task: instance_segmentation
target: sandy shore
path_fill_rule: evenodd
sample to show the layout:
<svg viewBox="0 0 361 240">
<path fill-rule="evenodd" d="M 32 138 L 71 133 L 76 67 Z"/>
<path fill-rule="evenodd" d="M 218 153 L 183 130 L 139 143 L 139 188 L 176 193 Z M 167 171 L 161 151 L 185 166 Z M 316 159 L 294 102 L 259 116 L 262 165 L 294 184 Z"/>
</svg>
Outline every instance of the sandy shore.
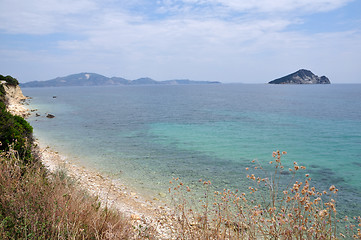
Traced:
<svg viewBox="0 0 361 240">
<path fill-rule="evenodd" d="M 50 147 L 37 143 L 39 147 L 43 164 L 50 172 L 54 172 L 58 170 L 66 171 L 67 175 L 75 179 L 81 188 L 86 190 L 91 194 L 98 197 L 103 206 L 111 207 L 119 211 L 133 220 L 135 224 L 141 224 L 151 226 L 157 230 L 160 238 L 167 239 L 170 235 L 171 227 L 168 220 L 170 215 L 170 211 L 168 207 L 157 199 L 150 200 L 142 196 L 122 183 L 105 176 L 94 170 L 76 164 L 66 157 L 61 155 L 57 152 L 53 151 Z"/>
<path fill-rule="evenodd" d="M 101 174 L 95 170 L 90 169 L 75 163 L 75 162 L 53 150 L 44 143 L 36 141 L 42 162 L 47 169 L 51 172 L 61 170 L 66 172 L 68 176 L 76 180 L 80 187 L 86 190 L 91 194 L 97 196 L 103 207 L 111 207 L 119 211 L 126 216 L 131 218 L 135 226 L 144 225 L 156 229 L 159 239 L 170 239 L 172 227 L 169 220 L 170 216 L 170 211 L 168 207 L 158 199 L 148 199 L 129 188 L 124 184 Z M 25 102 L 26 97 L 21 97 L 20 93 L 16 92 L 16 98 L 12 97 L 8 98 L 8 111 L 13 114 L 25 117 L 29 116 L 31 112 L 35 115 L 35 111 L 31 111 L 25 106 Z"/>
</svg>

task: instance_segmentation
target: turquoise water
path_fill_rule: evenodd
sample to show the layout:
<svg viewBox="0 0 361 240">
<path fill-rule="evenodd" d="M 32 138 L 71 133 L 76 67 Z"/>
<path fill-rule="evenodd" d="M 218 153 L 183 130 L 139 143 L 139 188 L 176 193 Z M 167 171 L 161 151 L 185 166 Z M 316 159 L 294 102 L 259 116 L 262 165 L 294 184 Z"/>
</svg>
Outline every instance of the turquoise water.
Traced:
<svg viewBox="0 0 361 240">
<path fill-rule="evenodd" d="M 160 192 L 167 192 L 168 182 L 172 177 L 181 177 L 183 181 L 192 186 L 201 178 L 211 180 L 215 188 L 243 189 L 250 184 L 245 177 L 245 168 L 251 165 L 251 160 L 256 159 L 267 164 L 272 158 L 272 152 L 278 149 L 289 152 L 284 161 L 292 163 L 296 161 L 301 165 L 305 165 L 318 189 L 326 189 L 333 184 L 339 188 L 339 209 L 346 213 L 354 213 L 361 210 L 361 85 L 284 85 L 222 84 L 224 85 L 180 86 L 128 86 L 104 87 L 38 88 L 23 88 L 24 94 L 32 97 L 31 108 L 37 108 L 41 116 L 29 118 L 34 127 L 36 136 L 57 150 L 86 165 L 125 182 L 143 192 L 156 195 Z M 55 114 L 55 119 L 47 119 L 45 113 Z"/>
</svg>

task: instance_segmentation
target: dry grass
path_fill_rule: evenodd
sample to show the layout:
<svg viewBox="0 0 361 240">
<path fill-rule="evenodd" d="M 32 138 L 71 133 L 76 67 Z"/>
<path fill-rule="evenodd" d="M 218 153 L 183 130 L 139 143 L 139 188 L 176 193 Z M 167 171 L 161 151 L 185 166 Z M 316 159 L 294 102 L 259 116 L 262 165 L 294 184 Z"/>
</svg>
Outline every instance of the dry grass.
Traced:
<svg viewBox="0 0 361 240">
<path fill-rule="evenodd" d="M 311 179 L 308 174 L 304 174 L 303 180 L 296 181 L 297 172 L 307 169 L 303 166 L 299 166 L 295 161 L 288 169 L 282 164 L 281 157 L 287 153 L 278 151 L 273 153 L 274 160 L 268 163 L 274 168 L 272 174 L 265 170 L 260 163 L 253 161 L 254 166 L 245 169 L 250 172 L 246 177 L 252 182 L 247 192 L 232 191 L 225 189 L 221 192 L 210 192 L 211 181 L 199 181 L 205 188 L 204 195 L 197 204 L 194 200 L 191 189 L 183 184 L 178 178 L 173 180 L 169 189 L 175 206 L 174 220 L 176 224 L 174 235 L 179 239 L 313 239 L 339 239 L 348 238 L 361 239 L 361 218 L 339 219 L 337 215 L 336 204 L 336 197 L 338 190 L 333 184 L 327 191 L 317 191 L 311 184 Z M 280 178 L 289 176 L 287 183 Z M 281 174 L 288 170 L 288 175 Z M 340 223 L 343 223 L 344 227 L 340 228 Z"/>
<path fill-rule="evenodd" d="M 139 239 L 146 235 L 142 232 L 138 233 L 132 225 L 130 220 L 122 216 L 118 213 L 100 205 L 96 198 L 89 196 L 84 192 L 78 189 L 72 180 L 68 178 L 64 172 L 59 171 L 55 174 L 48 174 L 39 162 L 25 167 L 21 167 L 21 163 L 15 151 L 10 151 L 7 153 L 2 153 L 0 157 L 0 239 Z"/>
</svg>

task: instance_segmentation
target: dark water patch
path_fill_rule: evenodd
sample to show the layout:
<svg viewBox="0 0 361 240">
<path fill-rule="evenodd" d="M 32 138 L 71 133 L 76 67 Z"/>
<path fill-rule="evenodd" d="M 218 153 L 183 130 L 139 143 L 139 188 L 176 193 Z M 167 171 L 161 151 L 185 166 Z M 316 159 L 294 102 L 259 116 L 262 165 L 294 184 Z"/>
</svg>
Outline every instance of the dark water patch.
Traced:
<svg viewBox="0 0 361 240">
<path fill-rule="evenodd" d="M 312 169 L 316 169 L 321 167 L 319 165 L 311 164 L 310 167 Z"/>
<path fill-rule="evenodd" d="M 361 167 L 361 162 L 352 162 L 352 164 L 357 165 L 355 166 Z"/>
</svg>

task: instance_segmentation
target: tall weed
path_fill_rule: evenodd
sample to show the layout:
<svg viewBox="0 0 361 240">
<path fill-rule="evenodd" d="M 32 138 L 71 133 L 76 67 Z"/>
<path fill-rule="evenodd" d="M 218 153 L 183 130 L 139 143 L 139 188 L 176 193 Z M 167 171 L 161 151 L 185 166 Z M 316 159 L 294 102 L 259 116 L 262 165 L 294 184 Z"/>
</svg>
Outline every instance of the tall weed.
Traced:
<svg viewBox="0 0 361 240">
<path fill-rule="evenodd" d="M 307 168 L 294 162 L 285 166 L 282 161 L 282 157 L 286 152 L 275 151 L 272 160 L 266 170 L 258 161 L 252 161 L 253 166 L 245 170 L 249 172 L 247 176 L 251 183 L 247 192 L 234 191 L 227 189 L 211 192 L 210 187 L 212 182 L 200 180 L 200 184 L 205 187 L 204 195 L 196 203 L 192 194 L 192 189 L 184 184 L 179 178 L 173 179 L 169 188 L 175 208 L 173 218 L 176 224 L 175 234 L 177 238 L 184 239 L 313 239 L 331 239 L 348 238 L 361 239 L 361 217 L 341 219 L 337 216 L 336 201 L 338 190 L 333 184 L 325 191 L 318 191 L 311 183 L 311 179 L 308 173 L 300 174 Z M 341 228 L 340 223 L 346 224 L 346 228 Z"/>
</svg>

